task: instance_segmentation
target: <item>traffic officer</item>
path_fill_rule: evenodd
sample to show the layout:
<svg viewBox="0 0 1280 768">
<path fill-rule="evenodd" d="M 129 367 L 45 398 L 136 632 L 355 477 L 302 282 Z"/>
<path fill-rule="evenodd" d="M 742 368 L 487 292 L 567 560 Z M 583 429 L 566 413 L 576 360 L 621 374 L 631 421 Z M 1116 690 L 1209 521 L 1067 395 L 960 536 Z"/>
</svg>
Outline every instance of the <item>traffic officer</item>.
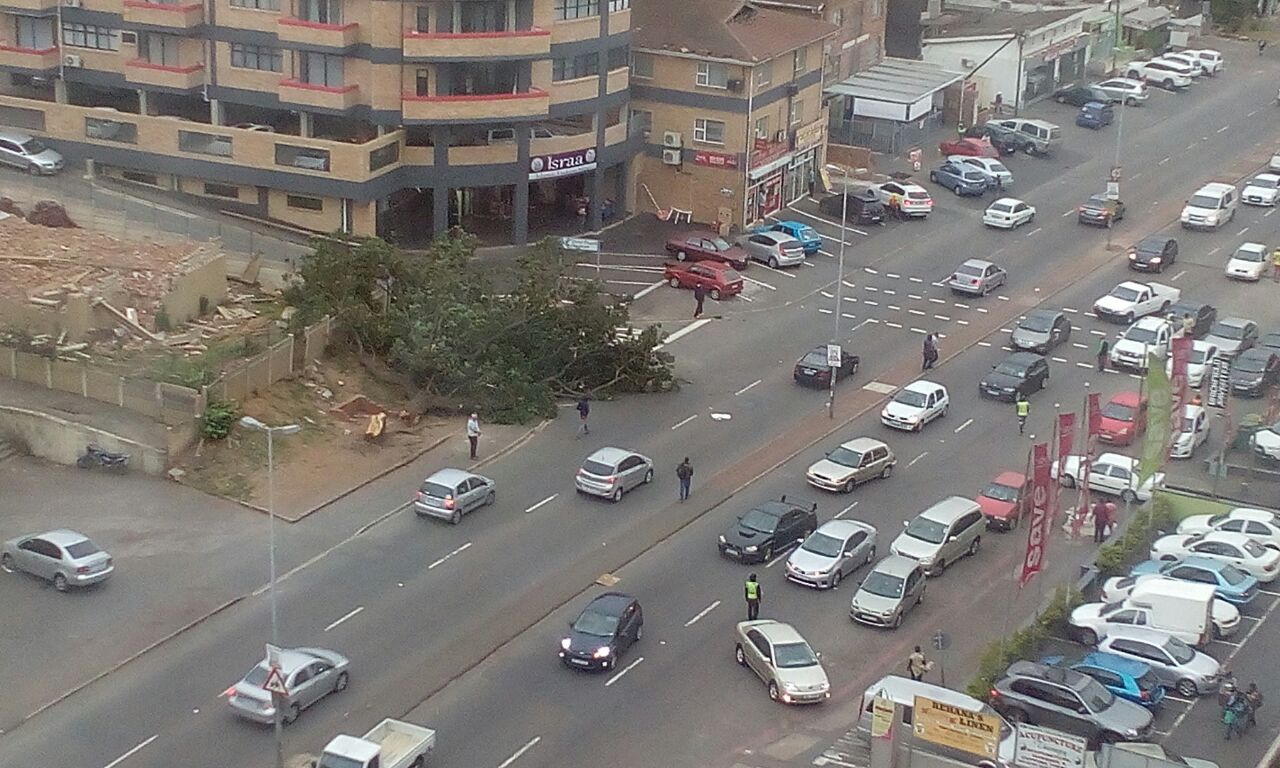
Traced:
<svg viewBox="0 0 1280 768">
<path fill-rule="evenodd" d="M 758 618 L 760 602 L 762 597 L 762 589 L 758 581 L 755 573 L 751 573 L 746 580 L 744 587 L 744 594 L 747 605 L 747 612 L 748 620 L 755 620 Z"/>
<path fill-rule="evenodd" d="M 1024 434 L 1025 425 L 1028 415 L 1029 417 L 1030 404 L 1025 394 L 1020 392 L 1016 395 L 1015 406 L 1019 429 L 1019 435 Z"/>
<path fill-rule="evenodd" d="M 1272 252 L 1273 276 L 1273 281 L 1280 282 L 1280 247 L 1278 247 Z"/>
</svg>

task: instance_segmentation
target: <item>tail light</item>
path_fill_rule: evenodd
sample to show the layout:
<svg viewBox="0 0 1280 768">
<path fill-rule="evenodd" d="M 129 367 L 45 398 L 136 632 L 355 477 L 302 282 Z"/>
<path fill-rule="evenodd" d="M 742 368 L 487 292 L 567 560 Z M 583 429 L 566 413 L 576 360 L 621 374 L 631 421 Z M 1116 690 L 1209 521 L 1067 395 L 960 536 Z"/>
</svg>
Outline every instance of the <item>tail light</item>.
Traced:
<svg viewBox="0 0 1280 768">
<path fill-rule="evenodd" d="M 222 695 L 229 698 L 234 695 L 235 691 L 234 685 L 225 690 Z"/>
<path fill-rule="evenodd" d="M 90 572 L 90 568 L 87 566 L 80 566 L 76 568 L 76 574 L 87 574 Z"/>
<path fill-rule="evenodd" d="M 1139 696 L 1140 700 L 1145 701 L 1150 701 L 1150 692 L 1143 690 L 1145 691 L 1140 691 Z"/>
<path fill-rule="evenodd" d="M 446 496 L 443 501 L 443 507 L 446 509 L 453 509 L 455 505 L 455 499 L 451 496 Z"/>
<path fill-rule="evenodd" d="M 1001 695 L 997 689 L 993 688 L 989 690 L 989 699 L 998 699 Z"/>
<path fill-rule="evenodd" d="M 1277 565 L 1273 562 L 1264 566 L 1264 571 L 1269 572 L 1274 571 Z"/>
</svg>

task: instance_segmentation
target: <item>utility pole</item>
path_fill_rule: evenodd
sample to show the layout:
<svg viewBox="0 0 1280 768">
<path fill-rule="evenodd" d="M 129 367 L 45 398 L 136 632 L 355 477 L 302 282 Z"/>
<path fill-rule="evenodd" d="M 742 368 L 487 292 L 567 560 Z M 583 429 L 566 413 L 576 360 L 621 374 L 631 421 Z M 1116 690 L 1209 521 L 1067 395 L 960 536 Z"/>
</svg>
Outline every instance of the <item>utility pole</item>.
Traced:
<svg viewBox="0 0 1280 768">
<path fill-rule="evenodd" d="M 835 293 L 834 328 L 832 343 L 840 345 L 840 321 L 842 312 L 844 263 L 847 220 L 848 194 L 848 169 L 844 166 L 842 176 L 842 199 L 840 237 L 838 256 L 838 274 Z M 829 418 L 834 419 L 835 392 L 839 367 L 833 364 L 830 373 L 830 384 L 828 402 L 828 412 Z"/>
</svg>

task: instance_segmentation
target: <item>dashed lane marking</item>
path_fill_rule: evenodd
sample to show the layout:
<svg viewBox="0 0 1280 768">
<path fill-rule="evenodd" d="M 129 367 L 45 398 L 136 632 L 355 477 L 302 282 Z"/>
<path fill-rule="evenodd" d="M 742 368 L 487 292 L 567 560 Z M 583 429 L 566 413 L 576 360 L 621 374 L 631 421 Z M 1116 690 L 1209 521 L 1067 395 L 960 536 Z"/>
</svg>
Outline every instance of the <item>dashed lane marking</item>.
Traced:
<svg viewBox="0 0 1280 768">
<path fill-rule="evenodd" d="M 1228 125 L 1224 125 L 1215 132 L 1218 133 L 1222 133 L 1228 130 L 1230 126 Z"/>
<path fill-rule="evenodd" d="M 768 289 L 777 291 L 776 287 L 764 282 L 753 279 L 744 275 L 739 276 L 744 280 Z"/>
<path fill-rule="evenodd" d="M 549 496 L 529 507 L 525 511 L 526 514 L 531 513 L 554 500 L 554 499 L 558 497 L 558 492 Z"/>
<path fill-rule="evenodd" d="M 1105 332 L 1097 330 L 1090 330 L 1090 334 L 1095 336 L 1104 337 L 1107 335 Z"/>
<path fill-rule="evenodd" d="M 1013 329 L 1009 328 L 999 328 L 1000 332 L 1005 333 L 1011 333 Z"/>
<path fill-rule="evenodd" d="M 980 308 L 976 308 L 976 311 L 980 313 L 984 313 L 984 314 L 988 313 L 988 310 L 984 308 L 978 307 Z"/>
<path fill-rule="evenodd" d="M 758 385 L 762 382 L 762 379 L 758 379 L 753 382 L 745 386 L 734 393 L 736 397 L 737 396 L 741 395 Z"/>
<path fill-rule="evenodd" d="M 1158 165 L 1162 166 L 1166 164 L 1172 159 L 1168 156 L 1166 156 L 1158 162 Z"/>
<path fill-rule="evenodd" d="M 826 291 L 820 291 L 820 294 L 824 297 L 829 299 L 833 299 L 834 297 L 835 296 L 831 293 Z"/>
<path fill-rule="evenodd" d="M 853 283 L 847 280 L 841 280 L 842 284 L 851 289 L 856 288 L 856 284 Z"/>
<path fill-rule="evenodd" d="M 946 322 L 950 322 L 950 317 L 945 315 L 935 314 L 933 317 L 936 319 Z"/>
<path fill-rule="evenodd" d="M 920 334 L 926 334 L 929 332 L 925 329 L 916 327 L 910 327 L 910 331 Z"/>
<path fill-rule="evenodd" d="M 1006 301 L 1006 302 L 1011 300 L 1009 297 L 1001 295 L 1002 296 L 997 296 L 997 299 L 1001 301 Z"/>
<path fill-rule="evenodd" d="M 689 423 L 697 418 L 699 414 L 694 414 L 677 423 L 671 427 L 673 431 Z"/>
<path fill-rule="evenodd" d="M 858 505 L 859 501 L 855 501 L 837 513 L 832 517 L 837 520 L 850 511 Z"/>
<path fill-rule="evenodd" d="M 925 451 L 920 454 L 909 462 L 905 467 L 909 468 L 929 454 L 928 451 Z"/>
<path fill-rule="evenodd" d="M 879 306 L 879 303 L 871 300 L 863 300 L 862 304 L 863 303 L 870 306 Z"/>
<path fill-rule="evenodd" d="M 930 297 L 928 302 L 943 305 L 947 303 L 944 299 L 934 298 L 936 297 Z"/>
<path fill-rule="evenodd" d="M 498 768 L 507 768 L 511 765 L 530 749 L 541 741 L 541 737 L 537 735 L 499 765 Z"/>
<path fill-rule="evenodd" d="M 771 560 L 765 564 L 765 568 L 770 568 L 788 556 L 789 552 L 785 551 L 776 556 Z"/>
<path fill-rule="evenodd" d="M 974 419 L 970 418 L 964 422 L 954 429 L 954 433 L 958 434 L 960 432 L 973 423 Z"/>
<path fill-rule="evenodd" d="M 889 321 L 885 321 L 885 325 L 898 329 L 904 328 L 902 324 Z"/>
<path fill-rule="evenodd" d="M 1249 231 L 1250 227 L 1246 226 L 1236 233 L 1236 237 L 1242 236 Z"/>
<path fill-rule="evenodd" d="M 1062 213 L 1062 217 L 1068 217 L 1076 214 L 1079 212 L 1075 209 L 1071 209 Z"/>
<path fill-rule="evenodd" d="M 922 283 L 924 282 L 921 278 L 909 276 L 908 281 L 915 283 Z"/>
<path fill-rule="evenodd" d="M 1069 361 L 1065 358 L 1055 356 L 1051 358 L 1054 362 L 1063 363 L 1068 363 Z"/>
<path fill-rule="evenodd" d="M 856 315 L 849 313 L 841 313 L 841 316 L 848 319 L 856 319 Z"/>
<path fill-rule="evenodd" d="M 359 606 L 333 622 L 326 626 L 323 631 L 328 632 L 362 612 L 363 612 L 364 608 L 363 606 Z"/>
<path fill-rule="evenodd" d="M 460 554 L 468 549 L 472 546 L 472 542 L 468 542 L 429 564 L 428 570 L 432 570 L 455 556 Z"/>
<path fill-rule="evenodd" d="M 877 292 L 880 290 L 879 289 L 873 286 L 863 286 L 866 291 L 873 292 Z"/>
<path fill-rule="evenodd" d="M 908 313 L 915 315 L 922 316 L 926 316 L 927 313 L 923 311 L 914 309 L 907 309 Z"/>
<path fill-rule="evenodd" d="M 1221 250 L 1220 246 L 1216 246 L 1208 252 L 1207 252 L 1206 256 L 1213 256 Z"/>
<path fill-rule="evenodd" d="M 887 295 L 896 295 L 896 291 L 892 289 L 889 289 L 885 288 L 887 289 L 882 289 L 882 292 Z"/>
<path fill-rule="evenodd" d="M 1072 343 L 1075 348 L 1083 349 L 1087 349 L 1088 345 L 1082 343 L 1076 342 Z"/>
<path fill-rule="evenodd" d="M 661 343 L 655 346 L 655 349 L 661 349 L 713 321 L 709 318 L 705 318 L 697 320 L 667 336 Z"/>
<path fill-rule="evenodd" d="M 837 258 L 835 254 L 820 249 L 818 252 L 822 255 L 826 256 L 830 258 Z"/>
<path fill-rule="evenodd" d="M 886 272 L 885 276 L 891 279 L 900 279 L 901 275 L 896 273 Z"/>
<path fill-rule="evenodd" d="M 953 302 L 953 306 L 963 309 L 969 309 L 970 305 L 963 303 L 957 302 Z"/>
<path fill-rule="evenodd" d="M 721 604 L 721 600 L 715 600 L 697 614 L 683 624 L 686 628 L 691 626 L 696 623 Z"/>
<path fill-rule="evenodd" d="M 1186 274 L 1187 270 L 1182 270 L 1171 278 L 1170 277 L 1171 281 L 1176 281 Z"/>
<path fill-rule="evenodd" d="M 1078 313 L 1078 309 L 1067 307 L 1063 307 L 1062 309 L 1064 312 L 1073 314 Z"/>
<path fill-rule="evenodd" d="M 1031 237 L 1038 233 L 1042 231 L 1042 227 L 1038 227 L 1033 230 L 1025 234 L 1024 237 Z"/>
<path fill-rule="evenodd" d="M 134 755 L 153 742 L 158 738 L 159 734 L 154 734 L 106 765 L 105 768 L 113 768 Z"/>
<path fill-rule="evenodd" d="M 979 340 L 978 345 L 984 347 L 990 347 L 994 345 L 990 342 L 980 341 Z"/>
<path fill-rule="evenodd" d="M 873 268 L 869 267 L 864 267 L 863 269 L 866 273 L 878 276 L 879 272 Z"/>
<path fill-rule="evenodd" d="M 1098 318 L 1097 317 L 1096 313 L 1087 311 L 1086 311 L 1082 313 L 1082 314 L 1089 317 L 1096 318 Z"/>
<path fill-rule="evenodd" d="M 901 311 L 901 307 L 900 307 L 896 305 L 890 304 L 886 306 L 888 307 L 887 308 L 893 311 Z"/>
<path fill-rule="evenodd" d="M 957 319 L 955 322 L 958 324 L 967 326 L 968 324 L 969 326 L 969 321 L 961 319 Z"/>
<path fill-rule="evenodd" d="M 908 297 L 914 300 L 923 300 L 924 296 L 917 294 L 910 294 L 909 292 Z"/>
<path fill-rule="evenodd" d="M 829 309 L 825 308 L 820 308 L 819 307 L 818 312 L 824 314 L 834 314 L 834 310 Z"/>
</svg>

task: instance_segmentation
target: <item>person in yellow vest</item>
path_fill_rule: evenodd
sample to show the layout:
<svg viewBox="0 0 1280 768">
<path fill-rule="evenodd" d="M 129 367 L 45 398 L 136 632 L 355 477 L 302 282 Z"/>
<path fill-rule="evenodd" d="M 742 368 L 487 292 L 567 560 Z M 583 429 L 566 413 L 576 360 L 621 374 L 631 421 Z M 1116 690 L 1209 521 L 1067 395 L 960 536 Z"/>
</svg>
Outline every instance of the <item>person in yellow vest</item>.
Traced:
<svg viewBox="0 0 1280 768">
<path fill-rule="evenodd" d="M 747 579 L 744 586 L 744 593 L 747 605 L 747 610 L 748 620 L 754 620 L 758 619 L 760 602 L 762 597 L 762 590 L 755 573 L 751 573 Z"/>
<path fill-rule="evenodd" d="M 1273 252 L 1272 256 L 1273 272 L 1273 281 L 1280 282 L 1280 247 L 1277 247 Z"/>
<path fill-rule="evenodd" d="M 1026 420 L 1029 416 L 1030 404 L 1025 394 L 1020 392 L 1016 395 L 1015 408 L 1018 421 L 1019 435 L 1024 434 Z"/>
</svg>

